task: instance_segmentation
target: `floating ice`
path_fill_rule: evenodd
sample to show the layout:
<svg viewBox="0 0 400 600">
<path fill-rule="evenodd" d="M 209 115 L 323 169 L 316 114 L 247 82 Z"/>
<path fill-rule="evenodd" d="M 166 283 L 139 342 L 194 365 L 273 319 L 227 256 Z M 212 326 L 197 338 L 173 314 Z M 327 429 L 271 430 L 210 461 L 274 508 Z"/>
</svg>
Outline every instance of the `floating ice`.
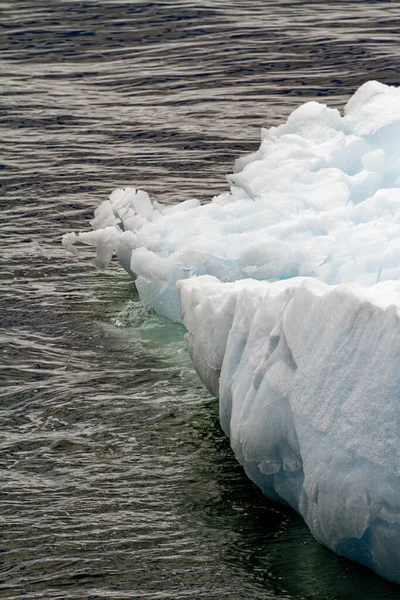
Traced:
<svg viewBox="0 0 400 600">
<path fill-rule="evenodd" d="M 96 209 L 91 232 L 66 234 L 62 242 L 70 250 L 77 241 L 96 246 L 98 267 L 105 268 L 115 252 L 123 268 L 134 277 L 142 302 L 178 322 L 182 318 L 188 330 L 187 342 L 196 368 L 208 388 L 220 398 L 222 424 L 249 476 L 274 498 L 285 500 L 302 514 L 316 538 L 335 551 L 360 562 L 400 584 L 400 375 L 400 312 L 400 89 L 369 81 L 347 103 L 344 114 L 312 101 L 295 110 L 284 125 L 263 130 L 259 151 L 236 162 L 235 173 L 229 176 L 230 190 L 202 206 L 194 199 L 170 207 L 150 200 L 146 192 L 129 188 L 117 190 Z"/>
</svg>

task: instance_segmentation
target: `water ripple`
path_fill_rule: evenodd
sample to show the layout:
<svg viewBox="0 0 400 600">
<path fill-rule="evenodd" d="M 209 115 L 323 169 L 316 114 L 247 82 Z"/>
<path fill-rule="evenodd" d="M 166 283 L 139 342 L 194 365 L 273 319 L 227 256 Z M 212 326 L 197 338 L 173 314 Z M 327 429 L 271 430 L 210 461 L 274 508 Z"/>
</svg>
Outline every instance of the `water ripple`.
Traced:
<svg viewBox="0 0 400 600">
<path fill-rule="evenodd" d="M 398 82 L 400 8 L 396 2 L 267 0 L 193 1 L 47 0 L 46 6 L 33 0 L 0 0 L 2 38 L 0 61 L 3 151 L 0 168 L 3 193 L 0 200 L 0 449 L 2 524 L 0 595 L 9 598 L 87 598 L 216 599 L 320 598 L 336 600 L 397 598 L 399 590 L 321 548 L 310 537 L 301 519 L 285 508 L 269 502 L 244 476 L 219 428 L 217 403 L 200 386 L 184 350 L 182 329 L 155 317 L 138 304 L 133 283 L 115 267 L 103 275 L 94 269 L 89 248 L 76 259 L 65 255 L 59 240 L 64 232 L 88 226 L 94 207 L 118 185 L 144 186 L 154 198 L 171 203 L 195 197 L 203 201 L 226 189 L 225 176 L 237 156 L 257 149 L 260 127 L 279 123 L 301 102 L 322 97 L 338 108 L 360 84 L 371 77 L 390 84 Z"/>
</svg>

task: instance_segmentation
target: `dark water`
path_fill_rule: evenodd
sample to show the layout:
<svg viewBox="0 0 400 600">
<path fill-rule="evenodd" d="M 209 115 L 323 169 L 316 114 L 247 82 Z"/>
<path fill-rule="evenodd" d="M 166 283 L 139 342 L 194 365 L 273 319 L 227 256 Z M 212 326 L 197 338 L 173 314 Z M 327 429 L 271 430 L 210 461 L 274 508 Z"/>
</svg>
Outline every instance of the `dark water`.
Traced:
<svg viewBox="0 0 400 600">
<path fill-rule="evenodd" d="M 203 390 L 191 368 L 182 340 L 182 329 L 151 316 L 138 304 L 132 281 L 115 266 L 104 275 L 94 269 L 88 249 L 77 260 L 65 254 L 59 241 L 62 233 L 87 227 L 95 205 L 118 185 L 143 186 L 154 198 L 171 203 L 194 197 L 205 201 L 226 188 L 225 177 L 235 157 L 258 148 L 259 126 L 279 123 L 302 101 L 324 97 L 330 105 L 340 107 L 360 84 L 369 79 L 398 84 L 400 68 L 400 6 L 397 2 L 371 1 L 340 2 L 182 0 L 161 2 L 98 0 L 0 0 L 1 131 L 0 292 L 0 396 L 1 598 L 17 598 L 286 599 L 398 599 L 400 590 L 315 544 L 299 518 L 289 510 L 268 501 L 241 473 L 219 428 L 217 403 Z"/>
</svg>

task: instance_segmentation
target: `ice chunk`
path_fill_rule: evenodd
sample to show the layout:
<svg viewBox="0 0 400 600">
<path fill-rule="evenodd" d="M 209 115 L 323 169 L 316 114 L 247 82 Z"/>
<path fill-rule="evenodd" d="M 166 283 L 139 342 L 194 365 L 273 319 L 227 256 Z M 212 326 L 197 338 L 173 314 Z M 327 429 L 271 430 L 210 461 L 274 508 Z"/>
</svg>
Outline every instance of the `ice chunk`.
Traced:
<svg viewBox="0 0 400 600">
<path fill-rule="evenodd" d="M 316 538 L 331 549 L 371 568 L 384 577 L 400 583 L 400 443 L 399 428 L 400 406 L 400 282 L 387 282 L 368 288 L 352 285 L 328 286 L 314 279 L 302 278 L 278 282 L 248 282 L 222 283 L 211 277 L 201 277 L 179 282 L 183 320 L 188 330 L 187 341 L 194 364 L 203 382 L 220 400 L 220 413 L 222 426 L 231 439 L 232 448 L 249 475 L 266 493 L 291 505 L 302 515 Z"/>
<path fill-rule="evenodd" d="M 97 208 L 92 224 L 96 234 L 65 235 L 64 244 L 69 250 L 76 241 L 97 245 L 97 265 L 105 268 L 114 251 L 124 268 L 134 276 L 141 275 L 138 287 L 142 300 L 173 319 L 179 319 L 179 300 L 175 287 L 176 281 L 192 276 L 208 274 L 225 281 L 250 278 L 262 279 L 286 279 L 298 276 L 314 277 L 329 284 L 352 282 L 368 285 L 400 277 L 398 242 L 400 237 L 400 155 L 397 144 L 400 137 L 400 89 L 369 81 L 362 86 L 347 103 L 344 117 L 336 110 L 316 102 L 305 103 L 291 114 L 286 123 L 262 132 L 261 146 L 257 152 L 236 161 L 235 173 L 229 176 L 230 190 L 201 207 L 196 199 L 168 206 L 150 200 L 146 192 L 130 188 L 116 190 Z"/>
</svg>

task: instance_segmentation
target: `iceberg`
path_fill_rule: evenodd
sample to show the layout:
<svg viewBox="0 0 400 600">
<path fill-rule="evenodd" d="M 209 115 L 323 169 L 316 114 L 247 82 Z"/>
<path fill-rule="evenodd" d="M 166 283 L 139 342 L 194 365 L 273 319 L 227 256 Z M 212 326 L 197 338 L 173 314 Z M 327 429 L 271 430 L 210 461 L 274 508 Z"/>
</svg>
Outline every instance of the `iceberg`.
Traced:
<svg viewBox="0 0 400 600">
<path fill-rule="evenodd" d="M 321 103 L 309 102 L 297 108 L 283 125 L 262 130 L 260 150 L 235 162 L 234 173 L 228 176 L 229 191 L 202 205 L 195 199 L 168 206 L 151 200 L 145 191 L 133 188 L 117 189 L 95 211 L 91 231 L 65 234 L 62 244 L 74 253 L 77 241 L 96 247 L 96 265 L 105 269 L 115 253 L 122 267 L 134 277 L 142 303 L 187 327 L 186 340 L 195 368 L 209 391 L 220 398 L 221 425 L 231 439 L 232 448 L 251 479 L 272 498 L 292 505 L 304 518 L 314 536 L 333 551 L 365 565 L 390 580 L 400 583 L 400 335 L 400 89 L 372 81 L 361 86 L 345 106 L 344 114 Z"/>
</svg>

